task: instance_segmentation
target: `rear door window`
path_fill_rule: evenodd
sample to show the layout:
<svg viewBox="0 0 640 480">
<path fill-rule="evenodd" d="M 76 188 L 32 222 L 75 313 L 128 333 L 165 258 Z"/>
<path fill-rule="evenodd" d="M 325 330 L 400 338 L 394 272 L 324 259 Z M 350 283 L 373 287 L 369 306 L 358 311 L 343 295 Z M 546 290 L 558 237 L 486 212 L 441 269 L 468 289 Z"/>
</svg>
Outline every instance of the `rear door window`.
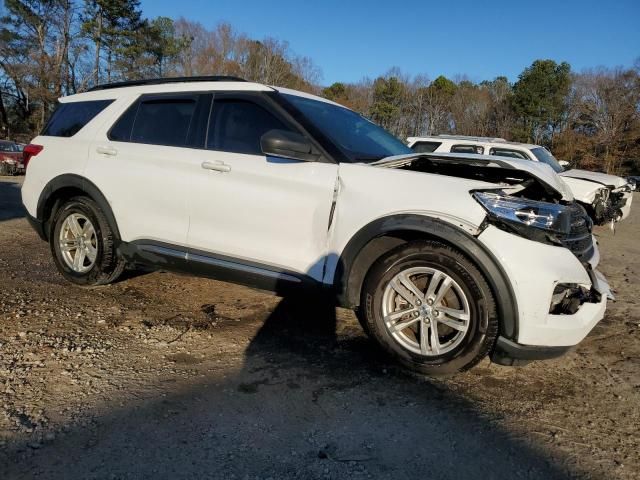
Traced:
<svg viewBox="0 0 640 480">
<path fill-rule="evenodd" d="M 431 153 L 435 151 L 442 143 L 441 142 L 419 141 L 414 144 L 411 148 L 414 151 L 418 153 Z"/>
<path fill-rule="evenodd" d="M 207 148 L 212 150 L 255 155 L 263 155 L 260 143 L 261 138 L 264 133 L 274 129 L 291 130 L 280 118 L 263 106 L 247 98 L 239 98 L 221 97 L 214 100 L 207 139 Z"/>
<path fill-rule="evenodd" d="M 483 154 L 485 149 L 481 146 L 477 145 L 462 144 L 460 145 L 453 145 L 450 150 L 450 152 L 455 153 L 478 154 Z"/>
<path fill-rule="evenodd" d="M 529 160 L 529 158 L 522 152 L 516 150 L 500 148 L 490 148 L 490 155 L 506 157 Z"/>
<path fill-rule="evenodd" d="M 212 94 L 187 94 L 185 95 L 174 95 L 144 96 L 130 107 L 118 120 L 113 126 L 108 135 L 109 139 L 115 141 L 168 146 L 203 148 L 206 131 L 206 121 L 209 111 Z"/>
<path fill-rule="evenodd" d="M 57 107 L 51 116 L 42 133 L 44 136 L 67 137 L 72 137 L 93 119 L 97 115 L 113 102 L 113 100 L 99 100 L 95 101 L 85 101 L 77 102 L 59 103 Z"/>
</svg>

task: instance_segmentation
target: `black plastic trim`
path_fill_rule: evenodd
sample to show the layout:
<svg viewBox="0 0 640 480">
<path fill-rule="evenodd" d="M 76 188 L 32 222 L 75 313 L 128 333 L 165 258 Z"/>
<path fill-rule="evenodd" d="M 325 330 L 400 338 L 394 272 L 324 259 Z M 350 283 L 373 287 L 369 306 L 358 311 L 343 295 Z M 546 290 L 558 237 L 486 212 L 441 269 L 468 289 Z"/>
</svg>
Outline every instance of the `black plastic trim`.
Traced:
<svg viewBox="0 0 640 480">
<path fill-rule="evenodd" d="M 569 346 L 540 346 L 522 345 L 501 336 L 499 336 L 496 343 L 494 350 L 491 355 L 491 361 L 498 364 L 508 366 L 523 365 L 534 360 L 541 360 L 557 358 L 563 356 L 575 347 Z"/>
<path fill-rule="evenodd" d="M 518 308 L 514 291 L 507 275 L 493 254 L 472 235 L 459 228 L 439 219 L 411 214 L 401 214 L 382 218 L 374 221 L 359 230 L 351 239 L 343 251 L 335 274 L 334 287 L 337 293 L 337 303 L 349 309 L 359 305 L 362 281 L 353 281 L 352 268 L 357 257 L 367 243 L 376 238 L 390 233 L 401 232 L 426 234 L 433 238 L 441 240 L 456 247 L 474 262 L 484 275 L 494 294 L 497 304 L 501 335 L 511 339 L 517 339 L 518 327 Z"/>
<path fill-rule="evenodd" d="M 43 229 L 46 238 L 46 224 L 50 219 L 45 217 L 45 209 L 50 203 L 51 198 L 61 189 L 71 187 L 79 189 L 93 199 L 103 211 L 112 231 L 118 240 L 120 239 L 119 231 L 115 217 L 107 200 L 97 186 L 87 179 L 78 175 L 72 174 L 64 174 L 54 178 L 45 186 L 40 195 L 37 206 L 36 219 L 44 224 Z"/>
<path fill-rule="evenodd" d="M 141 239 L 130 242 L 121 242 L 118 248 L 119 253 L 129 264 L 140 265 L 161 270 L 176 271 L 213 279 L 247 286 L 273 292 L 282 295 L 302 289 L 316 289 L 321 290 L 322 284 L 314 279 L 305 275 L 289 271 L 268 265 L 181 246 L 150 240 Z"/>
<path fill-rule="evenodd" d="M 89 92 L 94 91 L 111 89 L 135 86 L 164 84 L 177 83 L 206 82 L 232 81 L 237 82 L 246 82 L 246 80 L 239 77 L 231 76 L 214 75 L 216 76 L 202 76 L 180 77 L 161 78 L 123 81 L 97 85 L 88 90 Z"/>
</svg>

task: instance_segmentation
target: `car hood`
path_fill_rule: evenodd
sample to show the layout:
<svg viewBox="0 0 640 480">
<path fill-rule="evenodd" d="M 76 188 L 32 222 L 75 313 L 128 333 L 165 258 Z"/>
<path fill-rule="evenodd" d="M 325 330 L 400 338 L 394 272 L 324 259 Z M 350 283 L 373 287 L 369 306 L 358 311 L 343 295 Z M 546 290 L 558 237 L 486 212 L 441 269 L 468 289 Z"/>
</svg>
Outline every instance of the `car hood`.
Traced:
<svg viewBox="0 0 640 480">
<path fill-rule="evenodd" d="M 610 186 L 615 189 L 626 185 L 628 182 L 624 179 L 618 176 L 578 169 L 571 169 L 560 173 L 559 176 L 574 178 L 598 183 L 605 186 Z"/>
<path fill-rule="evenodd" d="M 534 177 L 561 196 L 563 200 L 569 201 L 573 201 L 574 197 L 571 190 L 562 179 L 550 166 L 540 162 L 533 162 L 529 160 L 513 159 L 506 157 L 500 157 L 484 155 L 449 153 L 430 153 L 426 154 L 410 154 L 387 157 L 375 162 L 371 165 L 393 168 L 405 165 L 416 159 L 423 158 L 438 162 L 443 162 L 459 164 L 467 164 L 489 168 L 493 168 L 511 170 L 525 172 Z"/>
</svg>

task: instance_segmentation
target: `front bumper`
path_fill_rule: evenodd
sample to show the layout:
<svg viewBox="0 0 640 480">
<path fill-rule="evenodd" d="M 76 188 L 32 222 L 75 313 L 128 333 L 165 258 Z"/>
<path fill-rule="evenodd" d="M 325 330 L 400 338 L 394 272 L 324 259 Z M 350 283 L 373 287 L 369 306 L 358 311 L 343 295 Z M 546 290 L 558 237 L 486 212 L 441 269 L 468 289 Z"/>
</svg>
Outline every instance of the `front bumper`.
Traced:
<svg viewBox="0 0 640 480">
<path fill-rule="evenodd" d="M 496 359 L 501 355 L 526 360 L 557 357 L 583 340 L 604 315 L 607 299 L 611 297 L 610 289 L 604 277 L 595 269 L 599 260 L 598 248 L 594 241 L 594 252 L 584 265 L 567 249 L 529 240 L 503 231 L 490 225 L 478 238 L 494 255 L 500 262 L 511 282 L 518 306 L 518 322 L 516 334 L 511 338 L 504 338 L 498 342 L 496 349 Z M 573 284 L 582 286 L 589 290 L 593 288 L 599 293 L 597 301 L 586 301 L 572 314 L 550 314 L 550 307 L 553 294 L 557 284 Z"/>
</svg>

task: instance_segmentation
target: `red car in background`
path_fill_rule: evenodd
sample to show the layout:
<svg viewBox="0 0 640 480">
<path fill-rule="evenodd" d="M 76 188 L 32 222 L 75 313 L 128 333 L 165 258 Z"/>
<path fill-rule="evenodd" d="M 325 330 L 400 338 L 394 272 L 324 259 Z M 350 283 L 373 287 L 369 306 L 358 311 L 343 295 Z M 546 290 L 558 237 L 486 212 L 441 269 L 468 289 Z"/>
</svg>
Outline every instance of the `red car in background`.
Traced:
<svg viewBox="0 0 640 480">
<path fill-rule="evenodd" d="M 23 159 L 23 151 L 24 145 L 13 142 L 12 141 L 0 140 L 0 175 L 12 175 L 23 174 L 25 170 Z"/>
</svg>

